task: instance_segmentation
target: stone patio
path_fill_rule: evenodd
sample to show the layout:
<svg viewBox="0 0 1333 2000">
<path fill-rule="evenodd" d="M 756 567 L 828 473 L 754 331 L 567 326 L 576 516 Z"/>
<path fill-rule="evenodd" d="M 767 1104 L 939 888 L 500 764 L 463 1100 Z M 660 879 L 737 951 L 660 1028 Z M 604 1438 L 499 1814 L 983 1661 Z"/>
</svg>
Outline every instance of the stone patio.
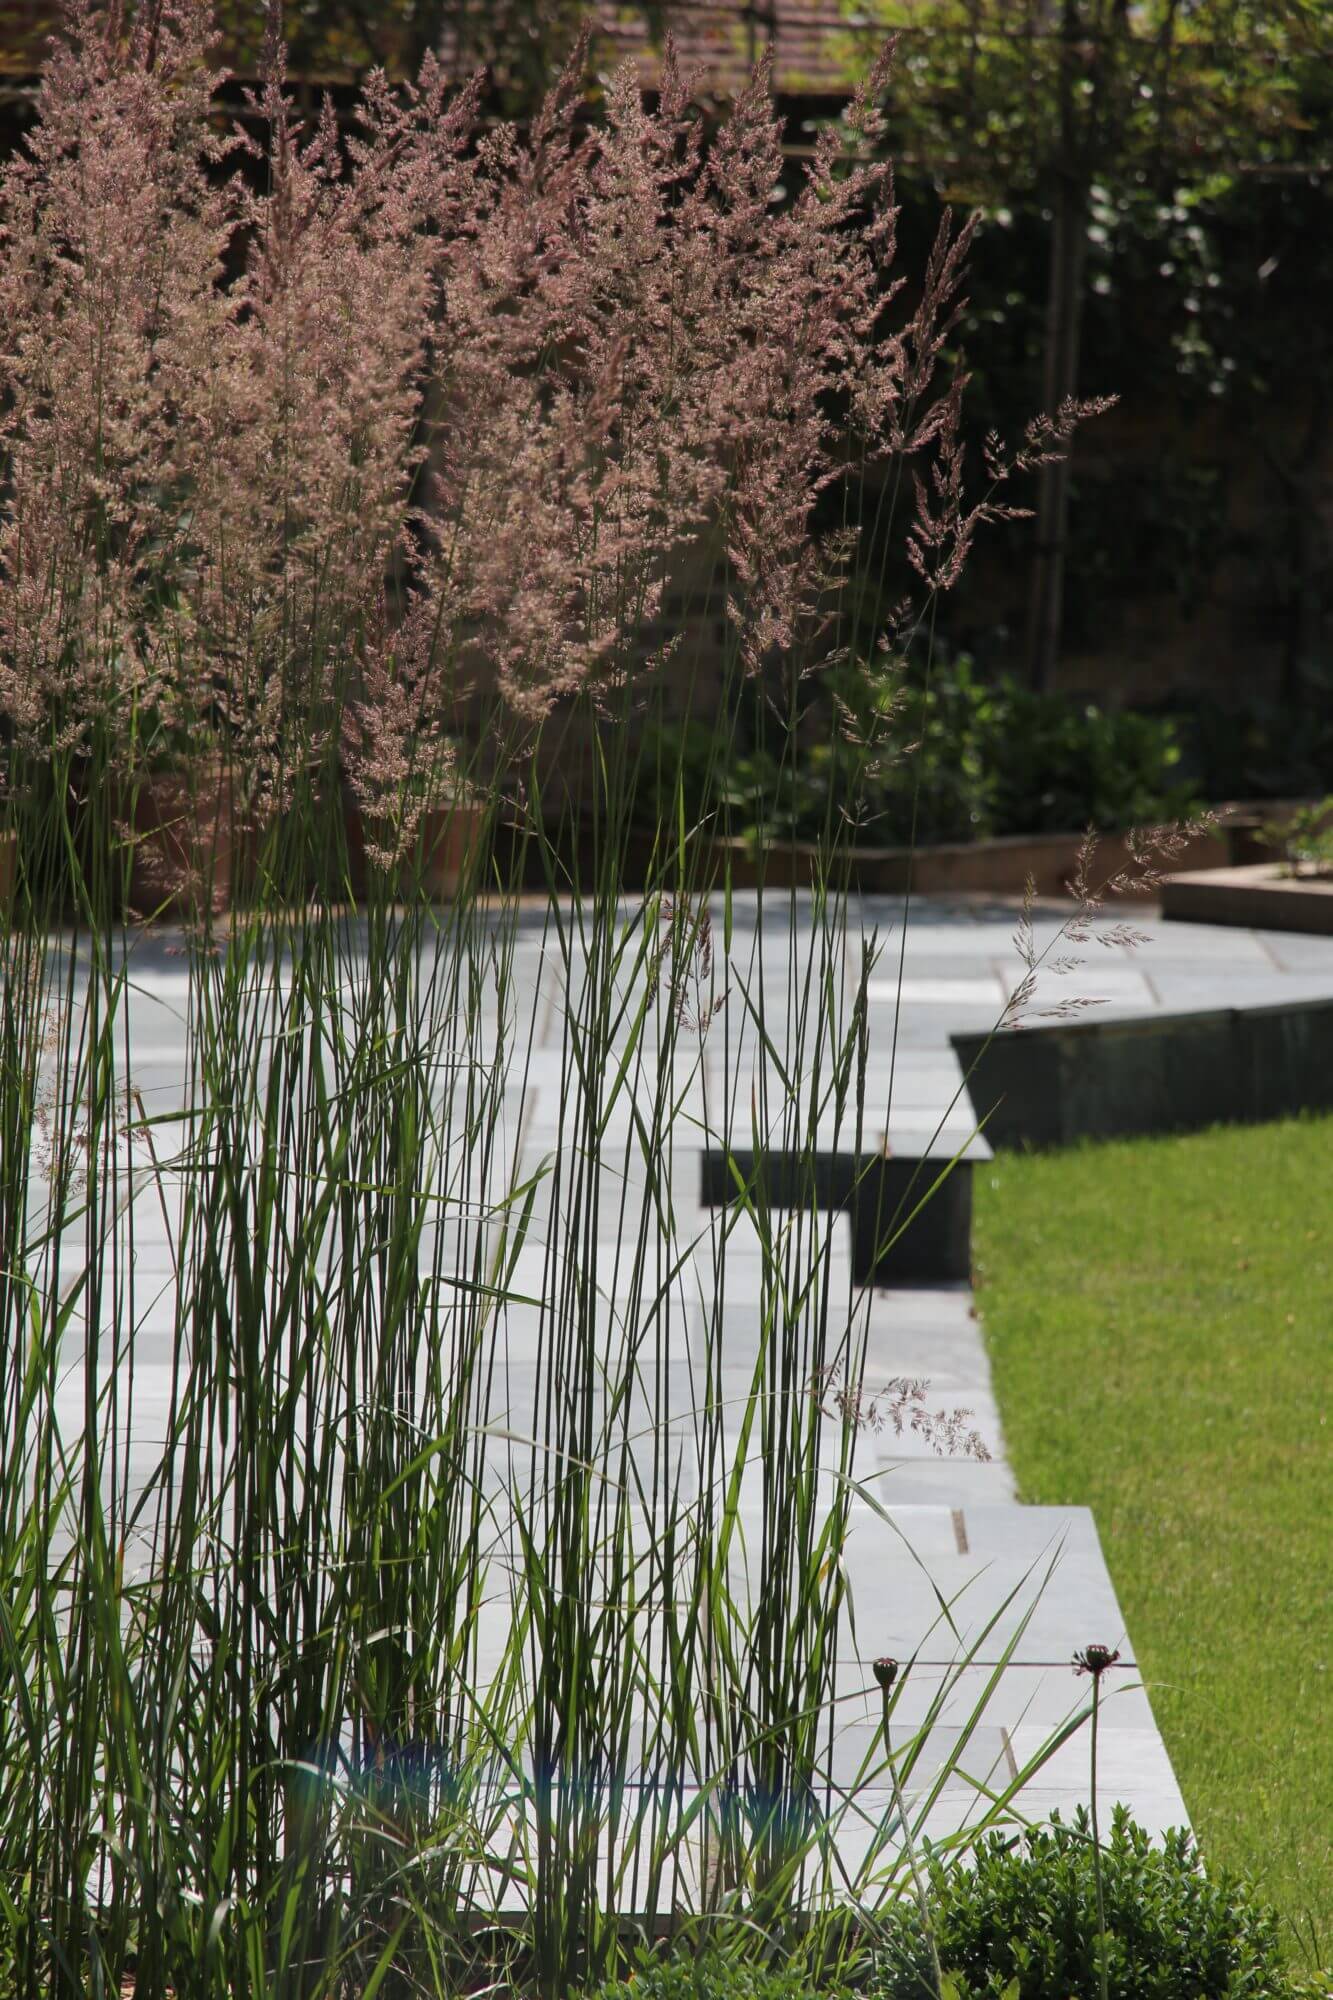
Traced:
<svg viewBox="0 0 1333 2000">
<path fill-rule="evenodd" d="M 841 1659 L 828 1780 L 836 1792 L 850 1785 L 873 1749 L 880 1709 L 868 1662 L 885 1653 L 912 1664 L 895 1711 L 895 1729 L 920 1727 L 942 1687 L 949 1691 L 935 1722 L 941 1754 L 967 1730 L 963 1768 L 936 1789 L 927 1756 L 912 1780 L 930 1834 L 951 1833 L 985 1810 L 987 1790 L 1017 1777 L 1044 1739 L 1087 1706 L 1087 1685 L 1071 1674 L 1072 1651 L 1093 1641 L 1121 1647 L 1123 1666 L 1103 1715 L 1101 1807 L 1121 1799 L 1152 1830 L 1185 1823 L 1186 1810 L 1150 1708 L 1088 1509 L 1024 1507 L 1016 1499 L 981 1331 L 967 1286 L 955 1282 L 873 1289 L 854 1282 L 848 1217 L 827 1217 L 824 1249 L 831 1294 L 865 1330 L 867 1381 L 924 1377 L 932 1405 L 968 1407 L 991 1455 L 935 1454 L 920 1437 L 866 1434 L 847 1565 L 856 1618 Z M 902 948 L 900 901 L 866 899 L 852 917 L 885 944 L 871 986 L 866 1148 L 945 1160 L 959 1152 L 982 1171 L 987 1158 L 949 1038 L 989 1027 L 1024 970 L 1011 942 L 1017 911 L 995 903 L 916 904 Z M 669 1179 L 678 1241 L 693 1246 L 671 1282 L 673 1326 L 645 1397 L 644 1423 L 687 1435 L 697 1403 L 701 1332 L 719 1257 L 726 1257 L 725 1371 L 740 1405 L 755 1362 L 761 1251 L 748 1217 L 702 1205 L 703 1122 L 728 1103 L 734 1144 L 786 1143 L 753 1106 L 750 1087 L 763 1064 L 753 1027 L 734 998 L 709 1034 L 702 1070 L 684 1098 Z M 1333 939 L 1165 924 L 1135 916 L 1152 941 L 1134 950 L 1085 945 L 1080 973 L 1040 982 L 1035 1011 L 1075 994 L 1106 999 L 1101 1015 L 1125 1017 L 1333 996 Z M 515 1175 L 535 1173 L 568 1136 L 567 1081 L 561 1063 L 563 971 L 534 928 L 517 953 L 525 1004 L 531 1004 L 538 1037 L 524 1088 L 507 1092 L 503 1119 Z M 146 1307 L 138 1335 L 130 1471 L 143 1479 L 161 1451 L 170 1404 L 174 1305 L 166 1227 L 154 1197 L 134 1202 L 134 1257 Z M 136 952 L 128 1064 L 151 1111 L 179 1103 L 185 1066 L 184 969 L 151 938 Z M 535 1420 L 539 1386 L 539 1312 L 515 1302 L 495 1322 L 503 1385 L 487 1421 L 521 1435 Z M 1087 1798 L 1087 1730 L 1079 1730 L 1019 1795 L 1025 1816 L 1068 1815 Z M 741 989 L 765 952 L 785 966 L 789 950 L 770 903 L 762 948 L 753 933 L 753 901 L 740 900 L 729 965 L 718 967 L 717 985 Z M 630 1294 L 632 1253 L 609 1206 L 598 1233 L 596 1268 L 614 1344 L 618 1302 Z M 838 1828 L 848 1863 L 876 1837 L 890 1802 L 880 1783 L 864 1789 Z M 625 1172 L 633 1183 L 633 1097 L 656 1081 L 643 1069 L 612 1111 L 605 1143 L 625 1145 Z M 552 1269 L 538 1229 L 510 1277 L 514 1292 L 539 1299 Z M 81 1341 L 74 1334 L 58 1401 L 65 1425 L 77 1430 L 84 1392 Z M 1043 906 L 1034 919 L 1038 950 L 1059 938 L 1062 913 Z M 847 1126 L 815 1118 L 820 1145 L 847 1146 Z M 861 932 L 846 939 L 845 978 L 854 982 Z M 793 1010 L 776 1007 L 769 1025 L 789 1026 Z"/>
</svg>

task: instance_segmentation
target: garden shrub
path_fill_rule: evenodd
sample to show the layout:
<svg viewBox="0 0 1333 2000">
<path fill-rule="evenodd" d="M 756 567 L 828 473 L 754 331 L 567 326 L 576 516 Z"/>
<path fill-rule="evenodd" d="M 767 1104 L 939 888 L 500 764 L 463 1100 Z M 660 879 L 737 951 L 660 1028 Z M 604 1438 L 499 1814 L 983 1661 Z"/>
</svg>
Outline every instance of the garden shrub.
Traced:
<svg viewBox="0 0 1333 2000">
<path fill-rule="evenodd" d="M 934 665 L 928 680 L 916 665 L 895 684 L 852 666 L 823 676 L 821 697 L 790 736 L 768 716 L 745 740 L 720 745 L 710 723 L 693 718 L 654 730 L 647 748 L 647 764 L 681 776 L 691 803 L 721 797 L 724 817 L 715 830 L 749 838 L 817 841 L 851 813 L 861 845 L 948 842 L 1050 832 L 1112 831 L 1188 817 L 1194 800 L 1181 772 L 1181 749 L 1173 720 L 1134 711 L 1111 711 L 1061 695 L 1036 694 L 1008 678 L 989 680 L 966 655 Z M 675 805 L 649 781 L 642 793 L 647 816 Z M 882 740 L 886 711 L 895 704 L 897 748 L 886 755 Z"/>
<path fill-rule="evenodd" d="M 1181 750 L 1171 721 L 1130 710 L 1106 711 L 1095 704 L 1039 694 L 1005 682 L 998 703 L 1000 722 L 991 747 L 996 828 L 1014 834 L 1079 830 L 1091 824 L 1102 830 L 1122 829 L 1187 816 L 1191 801 L 1180 775 Z"/>
<path fill-rule="evenodd" d="M 1293 1991 L 1283 1964 L 1276 1916 L 1232 1876 L 1206 1875 L 1190 1832 L 1176 1830 L 1158 1845 L 1118 1806 L 1102 1859 L 1107 1921 L 1109 1990 L 1116 2000 L 1277 2000 Z M 955 1983 L 956 2000 L 1099 2000 L 1093 1853 L 1088 1815 L 1081 1811 L 1072 1826 L 1053 1821 L 1015 1846 L 996 1833 L 980 1846 L 973 1867 L 933 1868 L 932 1897 L 941 1963 Z M 888 1953 L 877 1983 L 877 2000 L 919 2000 L 931 1982 L 919 1929 L 912 1949 Z M 903 1917 L 907 1945 L 917 1921 Z"/>
<path fill-rule="evenodd" d="M 787 1968 L 767 1968 L 736 1960 L 720 1950 L 698 1957 L 677 1953 L 635 1972 L 626 1981 L 610 1983 L 598 1989 L 595 2000 L 815 2000 L 829 2000 L 831 1989 L 815 1981 L 808 1972 Z"/>
<path fill-rule="evenodd" d="M 936 1860 L 931 1871 L 931 1902 L 947 2000 L 1100 2000 L 1091 1827 L 1082 1809 L 1071 1826 L 1055 1818 L 1017 1843 L 997 1832 L 981 1844 L 970 1866 Z M 1159 1845 L 1119 1806 L 1102 1857 L 1108 1933 L 1108 1990 L 1115 2000 L 1290 2000 L 1312 1991 L 1284 1966 L 1276 1916 L 1233 1876 L 1206 1874 L 1189 1831 L 1170 1832 Z M 865 1959 L 843 1962 L 845 1973 L 821 1977 L 807 1969 L 759 1967 L 730 1958 L 723 1946 L 700 1958 L 678 1951 L 598 1990 L 596 2000 L 813 2000 L 854 2000 L 930 2000 L 937 1989 L 915 1905 L 905 1900 L 889 1914 Z"/>
</svg>

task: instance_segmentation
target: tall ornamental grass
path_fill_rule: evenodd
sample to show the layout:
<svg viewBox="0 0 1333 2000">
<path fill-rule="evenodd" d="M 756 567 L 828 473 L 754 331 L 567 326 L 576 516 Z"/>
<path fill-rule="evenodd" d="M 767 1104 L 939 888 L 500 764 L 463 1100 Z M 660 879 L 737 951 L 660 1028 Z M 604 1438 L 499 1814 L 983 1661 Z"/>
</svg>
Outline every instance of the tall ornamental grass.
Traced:
<svg viewBox="0 0 1333 2000">
<path fill-rule="evenodd" d="M 236 131 L 218 121 L 208 15 L 190 0 L 123 13 L 76 0 L 43 79 L 35 127 L 0 179 L 2 813 L 16 859 L 0 1013 L 0 1987 L 17 1995 L 288 1996 L 451 1993 L 511 1978 L 552 1997 L 619 1971 L 637 1939 L 669 1929 L 742 1955 L 835 1961 L 868 1945 L 986 1702 L 939 1765 L 924 1730 L 895 1729 L 892 1780 L 877 1735 L 855 1784 L 833 1780 L 830 1747 L 859 1686 L 841 1559 L 854 1506 L 879 1507 L 857 1461 L 867 1303 L 816 1200 L 816 1146 L 873 1152 L 888 1106 L 870 1096 L 867 989 L 882 943 L 861 937 L 846 892 L 844 819 L 833 805 L 808 892 L 731 892 L 724 797 L 687 819 L 678 774 L 643 764 L 665 688 L 714 713 L 719 767 L 743 711 L 780 753 L 799 730 L 811 674 L 854 657 L 878 675 L 875 754 L 906 754 L 897 662 L 1019 473 L 1065 445 L 1072 406 L 967 483 L 952 340 L 969 232 L 945 222 L 926 267 L 900 292 L 875 74 L 790 188 L 763 68 L 708 142 L 670 56 L 653 110 L 624 71 L 587 116 L 580 53 L 528 131 L 491 126 L 431 61 L 405 91 L 371 77 L 352 120 L 297 118 L 277 50 Z M 737 1149 L 761 1161 L 724 1211 L 698 1207 L 698 1153 Z M 640 889 L 625 890 L 625 846 L 646 785 L 666 800 Z M 794 1158 L 808 1198 L 771 1209 L 762 1161 Z M 981 1824 L 1013 1803 L 1008 1779 L 979 1801 Z"/>
</svg>

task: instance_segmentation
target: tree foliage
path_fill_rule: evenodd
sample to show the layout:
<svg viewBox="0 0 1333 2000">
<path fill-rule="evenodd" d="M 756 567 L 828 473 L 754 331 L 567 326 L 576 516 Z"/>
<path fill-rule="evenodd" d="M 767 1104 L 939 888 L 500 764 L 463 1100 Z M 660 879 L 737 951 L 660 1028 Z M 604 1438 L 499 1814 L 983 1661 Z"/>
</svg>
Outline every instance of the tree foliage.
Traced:
<svg viewBox="0 0 1333 2000">
<path fill-rule="evenodd" d="M 1226 241 L 1237 236 L 1234 218 L 1253 210 L 1256 185 L 1327 185 L 1333 21 L 1321 0 L 986 0 L 880 0 L 846 31 L 848 69 L 864 59 L 864 41 L 889 29 L 901 34 L 892 137 L 907 176 L 932 180 L 949 198 L 982 208 L 1001 226 L 1036 221 L 1048 244 L 1043 306 L 1032 327 L 1045 403 L 1052 408 L 1082 388 L 1090 301 L 1109 296 L 1134 264 L 1150 257 L 1175 310 L 1157 350 L 1191 385 L 1206 377 L 1215 396 L 1283 374 L 1269 325 L 1267 353 L 1257 353 L 1254 323 L 1210 295 L 1224 290 Z M 1064 619 L 1064 582 L 1069 540 L 1069 467 L 1051 466 L 1042 490 L 1026 642 L 1030 674 L 1039 687 L 1054 681 Z M 1309 355 L 1304 373 L 1313 418 L 1299 445 L 1301 493 L 1322 451 L 1327 423 L 1327 361 Z M 1293 323 L 1291 345 L 1304 356 L 1310 342 Z M 1152 354 L 1135 355 L 1136 379 Z"/>
</svg>

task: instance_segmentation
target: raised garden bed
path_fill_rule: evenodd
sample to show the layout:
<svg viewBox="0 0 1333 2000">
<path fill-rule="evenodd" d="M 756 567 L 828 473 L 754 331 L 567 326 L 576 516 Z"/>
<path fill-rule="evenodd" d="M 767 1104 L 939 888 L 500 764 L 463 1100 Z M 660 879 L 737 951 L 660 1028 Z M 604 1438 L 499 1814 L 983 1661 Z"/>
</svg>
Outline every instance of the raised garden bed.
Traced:
<svg viewBox="0 0 1333 2000">
<path fill-rule="evenodd" d="M 844 869 L 850 886 L 862 894 L 971 895 L 1022 897 L 1030 877 L 1040 898 L 1067 898 L 1086 833 L 1070 831 L 1001 836 L 973 841 L 905 846 L 858 846 L 843 851 L 833 867 Z M 1259 829 L 1267 821 L 1284 817 L 1287 805 L 1229 802 L 1215 807 L 1216 828 L 1193 835 L 1180 857 L 1191 871 L 1210 873 L 1253 861 L 1264 852 Z M 712 842 L 711 857 L 729 868 L 733 886 L 777 888 L 810 886 L 821 850 L 811 841 L 770 841 L 760 852 L 752 840 L 734 839 Z M 1119 832 L 1098 837 L 1095 866 L 1097 881 L 1116 874 L 1132 863 L 1126 834 Z M 627 875 L 639 880 L 647 870 L 651 843 L 645 835 L 627 853 Z"/>
<path fill-rule="evenodd" d="M 864 894 L 915 895 L 984 894 L 1021 897 L 1030 878 L 1039 898 L 1065 897 L 1076 871 L 1084 833 L 1067 833 L 1005 836 L 971 842 L 903 847 L 859 847 L 841 857 L 852 886 Z M 819 850 L 813 843 L 770 843 L 763 857 L 762 877 L 768 886 L 802 886 L 810 881 Z M 1193 837 L 1184 852 L 1197 870 L 1227 866 L 1233 855 L 1229 830 L 1222 828 Z M 1112 833 L 1098 840 L 1096 866 L 1098 878 L 1116 874 L 1131 863 L 1125 835 Z M 762 871 L 750 845 L 738 841 L 721 844 L 730 853 L 733 883 L 738 887 L 753 887 Z"/>
<path fill-rule="evenodd" d="M 862 894 L 1023 896 L 1029 876 L 1040 898 L 1066 898 L 1085 833 L 1072 831 L 1005 836 L 967 842 L 905 846 L 859 846 L 843 849 L 834 861 L 813 842 L 774 840 L 759 848 L 752 839 L 700 840 L 700 880 L 715 866 L 719 880 L 726 869 L 735 889 L 810 887 L 818 866 Z M 1228 804 L 1217 808 L 1218 828 L 1195 836 L 1184 851 L 1184 860 L 1196 871 L 1224 868 L 1252 856 L 1259 819 L 1252 807 Z M 650 875 L 654 842 L 642 829 L 627 842 L 624 859 L 625 887 L 640 886 Z M 1125 834 L 1111 833 L 1097 840 L 1096 879 L 1119 873 L 1131 861 Z M 569 844 L 568 864 L 575 879 L 587 879 L 592 859 L 587 837 L 580 832 Z M 497 841 L 497 861 L 501 874 L 512 879 L 522 844 L 513 840 L 514 861 L 507 858 L 507 845 Z M 525 864 L 525 886 L 542 887 L 535 852 Z"/>
<path fill-rule="evenodd" d="M 1218 1124 L 1264 1121 L 1309 1110 L 1333 1110 L 1333 998 L 1102 1021 L 1087 1020 L 995 1035 L 955 1034 L 952 1039 L 978 1120 L 993 1148 L 1042 1148 L 1095 1140 L 1199 1130 Z"/>
<path fill-rule="evenodd" d="M 1040 898 L 1067 897 L 1084 834 L 1072 832 L 1007 836 L 962 843 L 850 848 L 832 866 L 861 894 L 1021 896 L 1030 877 Z M 173 830 L 181 809 L 173 797 L 164 809 L 154 792 L 140 805 L 137 830 L 145 845 L 136 862 L 135 907 L 178 915 L 182 899 L 178 875 L 208 879 L 219 902 L 229 902 L 238 855 L 224 816 L 195 813 L 188 840 Z M 1245 804 L 1217 808 L 1218 827 L 1194 837 L 1182 855 L 1188 871 L 1174 877 L 1162 902 L 1167 915 L 1274 927 L 1333 930 L 1333 884 L 1315 884 L 1307 878 L 1285 886 L 1284 911 L 1299 911 L 1292 888 L 1317 890 L 1321 922 L 1301 922 L 1298 915 L 1223 915 L 1182 907 L 1176 884 L 1277 880 L 1275 867 L 1237 867 L 1258 854 L 1258 810 Z M 443 901 L 455 895 L 463 865 L 481 842 L 493 853 L 495 873 L 512 887 L 544 888 L 545 878 L 537 849 L 517 826 L 485 830 L 482 812 L 471 808 L 440 819 L 428 846 L 427 883 Z M 750 840 L 713 840 L 698 857 L 700 879 L 729 872 L 733 887 L 803 888 L 814 881 L 819 850 L 811 842 L 773 841 L 760 854 Z M 592 882 L 595 859 L 589 834 L 578 828 L 569 836 L 551 835 L 573 884 Z M 625 888 L 642 887 L 653 871 L 654 841 L 643 831 L 627 839 L 622 863 Z M 348 810 L 347 849 L 353 895 L 364 896 L 367 872 L 360 815 Z M 1123 833 L 1099 838 L 1095 873 L 1099 881 L 1125 867 L 1130 857 Z M 16 836 L 0 833 L 0 909 L 12 896 L 17 856 Z M 337 901 L 348 885 L 341 880 L 324 888 Z M 219 848 L 210 865 L 206 850 L 211 836 Z"/>
<path fill-rule="evenodd" d="M 1280 863 L 1177 872 L 1161 885 L 1162 916 L 1173 919 L 1269 930 L 1290 930 L 1333 935 L 1333 876 L 1295 873 Z"/>
</svg>

